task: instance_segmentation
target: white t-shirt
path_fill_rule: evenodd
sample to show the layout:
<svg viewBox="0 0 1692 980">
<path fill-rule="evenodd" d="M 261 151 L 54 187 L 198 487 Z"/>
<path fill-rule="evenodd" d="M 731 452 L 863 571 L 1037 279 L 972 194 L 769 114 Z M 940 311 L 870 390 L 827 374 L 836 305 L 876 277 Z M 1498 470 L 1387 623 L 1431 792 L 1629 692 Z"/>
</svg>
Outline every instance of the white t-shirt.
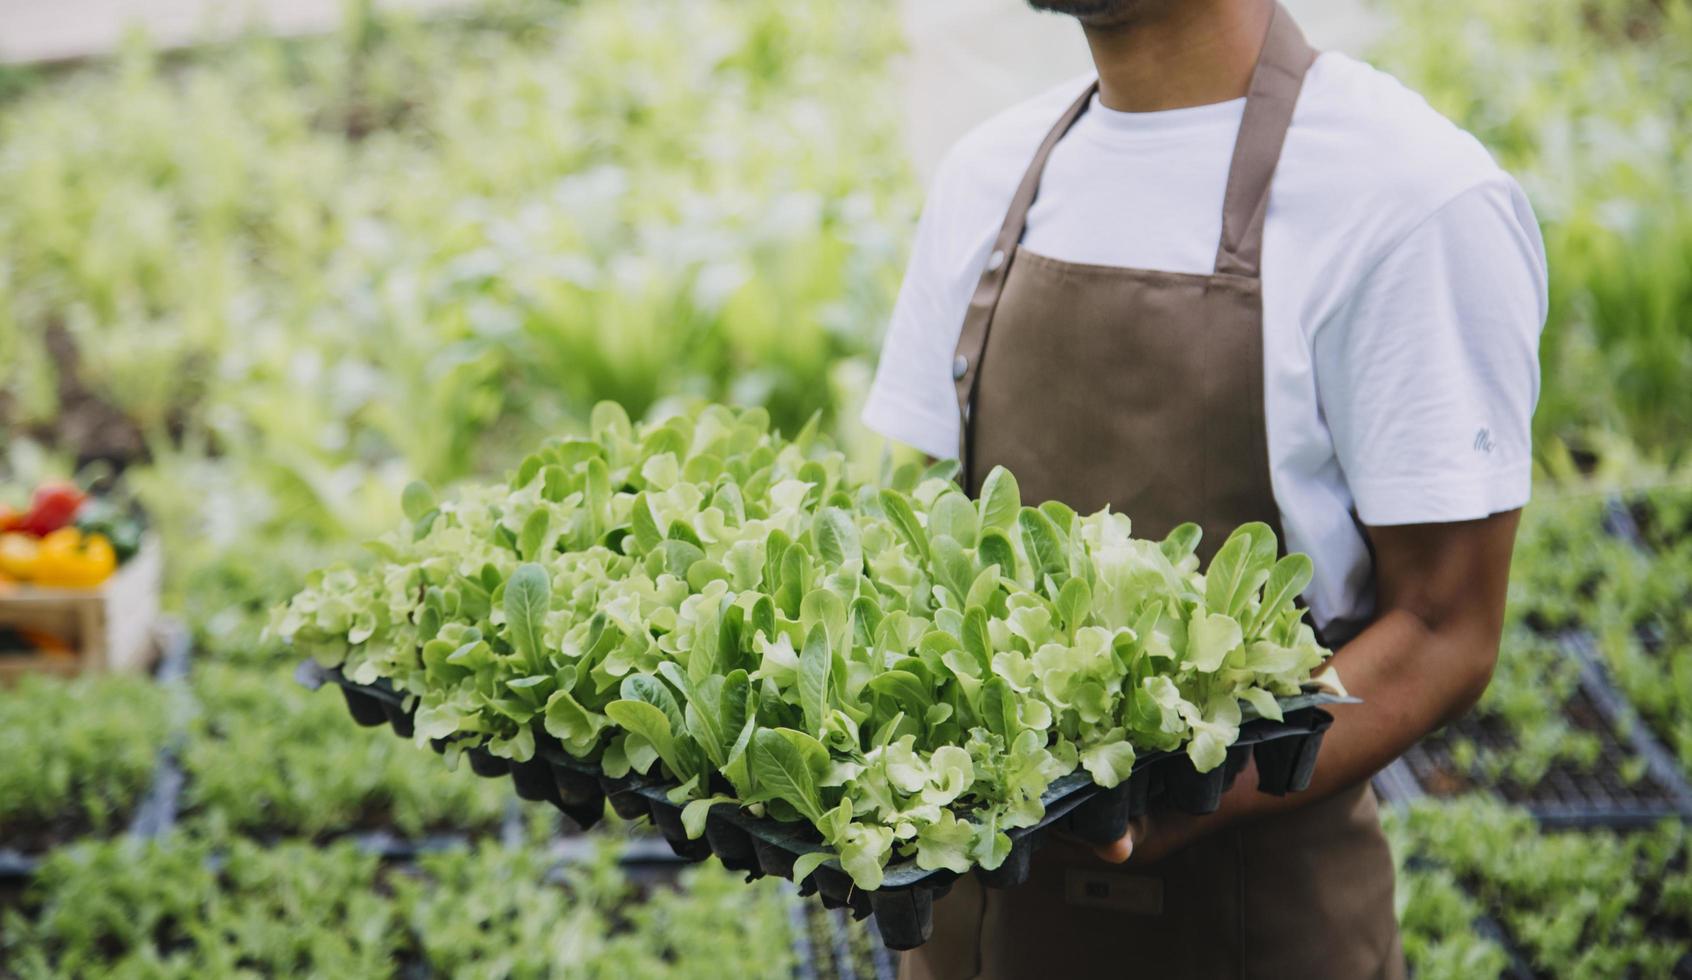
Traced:
<svg viewBox="0 0 1692 980">
<path fill-rule="evenodd" d="M 1266 220 L 1263 262 L 1265 409 L 1272 484 L 1290 549 L 1312 555 L 1317 573 L 1305 596 L 1319 625 L 1368 615 L 1373 609 L 1373 574 L 1364 539 L 1351 514 L 1370 526 L 1469 520 L 1522 506 L 1530 490 L 1530 418 L 1539 392 L 1537 345 L 1547 309 L 1543 244 L 1526 196 L 1478 143 L 1390 76 L 1340 53 L 1322 53 L 1306 78 L 1275 176 Z M 1032 252 L 1072 262 L 1199 273 L 1213 271 L 1226 175 L 1245 100 L 1163 112 L 1121 113 L 1102 107 L 1095 102 L 1053 151 L 1022 242 Z M 1092 80 L 1088 76 L 997 115 L 962 139 L 942 162 L 929 195 L 863 420 L 872 429 L 938 457 L 955 456 L 959 423 L 950 368 L 966 308 L 1015 188 L 1040 142 L 1063 110 Z"/>
</svg>

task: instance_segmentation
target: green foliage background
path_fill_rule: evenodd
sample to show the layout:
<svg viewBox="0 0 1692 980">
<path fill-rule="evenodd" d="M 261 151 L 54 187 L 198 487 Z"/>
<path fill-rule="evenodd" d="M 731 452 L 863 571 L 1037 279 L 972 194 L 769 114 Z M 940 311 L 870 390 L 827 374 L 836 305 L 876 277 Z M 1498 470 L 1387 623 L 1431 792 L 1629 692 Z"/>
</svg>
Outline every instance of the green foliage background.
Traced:
<svg viewBox="0 0 1692 980">
<path fill-rule="evenodd" d="M 701 398 L 762 405 L 791 432 L 813 411 L 852 403 L 899 275 L 904 226 L 914 211 L 885 68 L 897 38 L 888 5 L 691 2 L 620 3 L 496 0 L 470 18 L 422 23 L 371 16 L 330 40 L 255 40 L 175 58 L 132 49 L 116 60 L 22 88 L 0 112 L 0 393 L 9 432 L 33 433 L 62 453 L 137 463 L 129 478 L 169 539 L 173 578 L 197 623 L 246 604 L 272 602 L 320 548 L 344 549 L 392 522 L 400 486 L 414 475 L 440 483 L 506 466 L 543 436 L 569 431 L 596 400 L 613 397 L 638 415 L 660 404 Z"/>
<path fill-rule="evenodd" d="M 175 729 L 186 738 L 190 836 L 141 855 L 124 841 L 86 844 L 53 858 L 25 916 L 6 921 L 8 967 L 47 976 L 56 958 L 155 958 L 146 933 L 169 915 L 200 938 L 170 964 L 180 974 L 234 967 L 301 973 L 420 959 L 462 965 L 477 956 L 520 973 L 588 954 L 612 976 L 755 962 L 786 940 L 768 909 L 732 951 L 708 938 L 743 928 L 745 886 L 703 875 L 684 896 L 636 907 L 616 877 L 574 881 L 584 930 L 628 936 L 621 944 L 535 948 L 536 962 L 506 962 L 563 915 L 525 850 L 457 852 L 423 870 L 422 887 L 301 840 L 335 838 L 375 812 L 408 829 L 438 826 L 445 808 L 487 825 L 500 795 L 382 733 L 357 732 L 332 701 L 285 694 L 277 650 L 258 641 L 261 615 L 314 568 L 397 520 L 400 487 L 502 471 L 544 436 L 579 431 L 589 405 L 613 397 L 637 414 L 703 398 L 765 406 L 789 433 L 817 409 L 859 462 L 879 450 L 849 423 L 897 282 L 919 199 L 899 139 L 890 61 L 899 43 L 891 0 L 807 4 L 790 0 L 488 0 L 469 13 L 417 22 L 349 4 L 346 28 L 330 39 L 254 40 L 162 56 L 135 45 L 113 59 L 59 69 L 0 69 L 0 469 L 16 493 L 43 474 L 114 464 L 152 515 L 169 548 L 171 602 L 218 665 L 196 671 L 197 712 L 132 683 L 40 684 L 0 695 L 0 755 L 42 762 L 0 769 L 0 837 L 54 815 L 97 838 L 116 831 L 134 808 L 155 751 Z M 1525 186 L 1544 225 L 1553 285 L 1536 434 L 1542 471 L 1518 556 L 1504 662 L 1480 712 L 1509 730 L 1518 750 L 1505 759 L 1470 749 L 1468 770 L 1481 785 L 1528 783 L 1596 752 L 1561 712 L 1574 672 L 1532 625 L 1587 624 L 1617 684 L 1683 760 L 1692 758 L 1692 504 L 1684 469 L 1692 439 L 1692 3 L 1687 0 L 1381 0 L 1392 20 L 1375 58 L 1484 141 Z M 1546 976 L 1661 967 L 1669 954 L 1638 939 L 1639 923 L 1692 922 L 1682 873 L 1641 894 L 1652 860 L 1685 862 L 1683 841 L 1664 832 L 1650 844 L 1542 835 L 1507 812 L 1433 805 L 1398 824 L 1406 944 L 1421 976 L 1486 977 L 1505 971 L 1502 949 L 1470 928 L 1479 910 L 1502 917 Z M 1599 541 L 1593 488 L 1651 482 L 1649 555 Z M 263 923 L 324 918 L 357 924 L 287 935 Z M 331 759 L 351 776 L 305 775 L 310 758 Z M 234 856 L 225 874 L 207 870 L 207 849 Z M 475 901 L 486 917 L 461 917 L 446 897 Z"/>
<path fill-rule="evenodd" d="M 1438 0 L 1384 0 L 1393 21 L 1377 47 L 1378 61 L 1486 144 L 1502 165 L 1522 182 L 1542 223 L 1551 278 L 1551 311 L 1542 346 L 1543 393 L 1535 421 L 1542 454 L 1556 441 L 1572 440 L 1585 449 L 1601 448 L 1619 436 L 1663 458 L 1684 460 L 1692 443 L 1692 401 L 1685 388 L 1692 371 L 1692 101 L 1692 4 L 1684 0 L 1546 0 L 1473 0 L 1457 9 Z"/>
</svg>

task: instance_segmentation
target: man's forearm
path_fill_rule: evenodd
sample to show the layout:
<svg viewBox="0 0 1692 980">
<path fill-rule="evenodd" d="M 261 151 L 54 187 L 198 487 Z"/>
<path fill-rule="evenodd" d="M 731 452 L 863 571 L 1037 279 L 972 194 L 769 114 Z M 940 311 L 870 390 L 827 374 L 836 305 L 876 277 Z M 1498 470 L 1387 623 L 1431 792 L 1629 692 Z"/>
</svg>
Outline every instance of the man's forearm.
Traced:
<svg viewBox="0 0 1692 980">
<path fill-rule="evenodd" d="M 1336 722 L 1324 739 L 1310 788 L 1306 792 L 1277 797 L 1255 792 L 1255 769 L 1249 770 L 1230 794 L 1226 809 L 1242 811 L 1223 818 L 1266 814 L 1310 804 L 1370 778 L 1426 735 L 1466 711 L 1482 693 L 1495 659 L 1498 635 L 1481 624 L 1458 623 L 1444 630 L 1400 609 L 1383 615 L 1337 654 L 1333 661 L 1348 691 L 1364 703 L 1331 707 Z"/>
</svg>

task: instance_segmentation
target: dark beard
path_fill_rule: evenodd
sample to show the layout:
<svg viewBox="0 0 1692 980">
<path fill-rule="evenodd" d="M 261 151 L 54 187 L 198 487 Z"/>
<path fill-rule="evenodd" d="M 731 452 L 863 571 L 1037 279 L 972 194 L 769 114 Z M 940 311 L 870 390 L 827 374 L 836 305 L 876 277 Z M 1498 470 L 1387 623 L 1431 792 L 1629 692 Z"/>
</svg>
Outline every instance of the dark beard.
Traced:
<svg viewBox="0 0 1692 980">
<path fill-rule="evenodd" d="M 1062 14 L 1074 17 L 1084 25 L 1099 27 L 1119 26 L 1128 24 L 1166 5 L 1167 0 L 1028 0 L 1029 5 L 1036 10 Z"/>
</svg>

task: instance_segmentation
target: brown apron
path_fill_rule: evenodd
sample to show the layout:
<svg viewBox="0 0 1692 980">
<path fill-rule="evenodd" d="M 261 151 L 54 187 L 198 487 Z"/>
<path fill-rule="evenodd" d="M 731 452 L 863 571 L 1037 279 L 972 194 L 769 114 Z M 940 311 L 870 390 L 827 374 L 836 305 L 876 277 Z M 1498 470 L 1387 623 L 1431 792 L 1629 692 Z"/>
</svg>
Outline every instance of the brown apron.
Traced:
<svg viewBox="0 0 1692 980">
<path fill-rule="evenodd" d="M 1049 152 L 1090 103 L 1091 89 L 1069 108 L 1040 147 L 1015 195 L 967 314 L 953 367 L 962 420 L 963 477 L 972 493 L 994 464 L 1016 472 L 1025 500 L 1059 499 L 1086 513 L 1107 505 L 1133 519 L 1136 536 L 1159 538 L 1183 520 L 1201 523 L 1205 560 L 1235 526 L 1253 520 L 1280 527 L 1269 475 L 1264 410 L 1260 256 L 1271 179 L 1312 52 L 1288 14 L 1277 6 L 1253 76 L 1225 190 L 1222 238 L 1212 276 L 1065 263 L 1020 249 L 1019 243 Z M 937 905 L 933 940 L 903 958 L 901 977 L 940 980 L 1076 977 L 1217 978 L 1397 978 L 1405 974 L 1393 907 L 1394 869 L 1371 790 L 1364 784 L 1296 811 L 1219 833 L 1144 869 L 1109 866 L 1078 845 L 1056 842 L 1037 853 L 1030 882 L 1013 890 L 987 890 L 967 876 Z"/>
</svg>

